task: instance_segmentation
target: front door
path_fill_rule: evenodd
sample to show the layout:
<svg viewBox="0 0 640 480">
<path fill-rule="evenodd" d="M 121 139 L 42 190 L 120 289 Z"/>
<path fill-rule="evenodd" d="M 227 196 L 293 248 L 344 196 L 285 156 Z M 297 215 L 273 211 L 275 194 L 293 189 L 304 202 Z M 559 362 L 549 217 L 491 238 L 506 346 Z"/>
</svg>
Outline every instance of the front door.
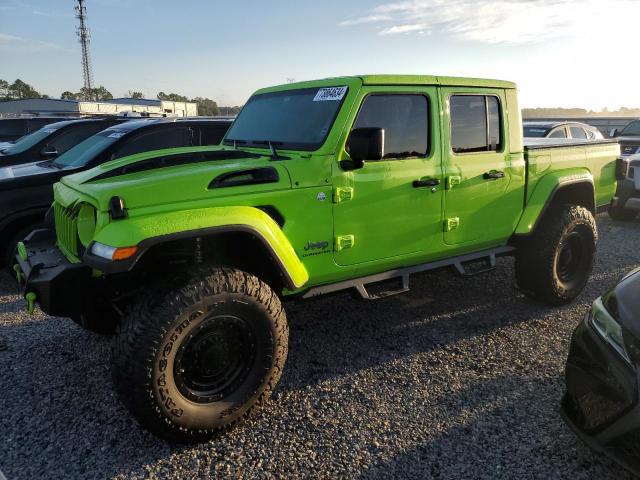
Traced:
<svg viewBox="0 0 640 480">
<path fill-rule="evenodd" d="M 364 168 L 345 173 L 337 164 L 334 179 L 334 253 L 338 265 L 351 265 L 432 250 L 438 250 L 442 245 L 442 171 L 438 130 L 439 105 L 436 88 L 416 87 L 385 88 L 384 94 L 373 87 L 364 87 L 359 110 L 350 128 L 376 127 L 384 129 L 385 140 L 384 159 L 375 161 L 365 161 Z"/>
<path fill-rule="evenodd" d="M 447 108 L 449 124 L 443 126 L 443 148 L 445 175 L 444 214 L 444 242 L 449 245 L 472 243 L 478 246 L 502 243 L 511 235 L 522 210 L 524 178 L 524 160 L 521 153 L 513 157 L 509 154 L 507 120 L 503 90 L 459 88 L 442 88 L 441 101 Z M 521 132 L 511 132 L 517 135 Z"/>
</svg>

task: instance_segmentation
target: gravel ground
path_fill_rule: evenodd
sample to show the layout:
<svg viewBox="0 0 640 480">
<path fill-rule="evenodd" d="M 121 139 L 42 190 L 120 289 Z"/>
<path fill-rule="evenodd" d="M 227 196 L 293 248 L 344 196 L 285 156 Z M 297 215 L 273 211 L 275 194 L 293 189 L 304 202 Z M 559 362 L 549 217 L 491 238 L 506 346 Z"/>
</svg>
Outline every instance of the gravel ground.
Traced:
<svg viewBox="0 0 640 480">
<path fill-rule="evenodd" d="M 593 299 L 615 284 L 621 275 L 640 263 L 637 249 L 640 223 L 619 224 L 599 215 L 601 240 L 595 272 L 584 294 L 570 306 L 558 309 L 539 306 L 518 293 L 514 286 L 511 259 L 501 259 L 496 272 L 467 279 L 442 271 L 414 279 L 412 292 L 372 303 L 356 301 L 346 294 L 288 306 L 291 335 L 289 359 L 281 384 L 265 409 L 249 423 L 216 440 L 196 446 L 170 445 L 141 430 L 118 402 L 111 386 L 107 362 L 110 341 L 79 329 L 70 320 L 26 314 L 17 290 L 7 277 L 0 278 L 0 466 L 7 478 L 167 478 L 307 476 L 315 477 L 516 478 L 627 479 L 628 475 L 613 463 L 583 446 L 560 420 L 558 406 L 563 390 L 563 369 L 571 333 Z"/>
</svg>

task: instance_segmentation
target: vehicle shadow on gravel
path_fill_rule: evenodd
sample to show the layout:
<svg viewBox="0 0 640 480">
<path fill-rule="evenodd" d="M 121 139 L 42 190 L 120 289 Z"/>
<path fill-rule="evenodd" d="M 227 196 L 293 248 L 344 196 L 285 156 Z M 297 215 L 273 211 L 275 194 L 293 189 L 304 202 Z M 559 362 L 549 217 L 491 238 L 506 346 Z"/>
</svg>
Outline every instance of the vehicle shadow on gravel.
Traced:
<svg viewBox="0 0 640 480">
<path fill-rule="evenodd" d="M 562 317 L 563 312 L 579 307 L 585 313 L 589 303 L 603 292 L 602 285 L 613 286 L 619 276 L 617 272 L 601 272 L 599 284 L 593 288 L 587 287 L 580 297 L 570 305 L 559 308 L 542 305 L 528 298 L 516 288 L 513 270 L 513 258 L 502 258 L 493 272 L 471 277 L 461 277 L 449 270 L 428 273 L 412 278 L 411 292 L 395 297 L 374 301 L 354 300 L 349 293 L 287 306 L 290 334 L 289 358 L 281 388 L 285 390 L 303 388 L 337 376 L 345 375 L 419 353 L 424 353 L 471 338 L 482 337 L 509 326 L 539 320 L 548 315 Z M 619 271 L 624 272 L 636 266 L 632 261 L 627 265 L 621 265 Z"/>
<path fill-rule="evenodd" d="M 411 449 L 379 460 L 362 472 L 361 478 L 426 478 L 441 479 L 550 478 L 592 479 L 605 478 L 631 479 L 635 478 L 605 456 L 592 453 L 580 442 L 563 422 L 558 412 L 557 404 L 549 405 L 539 400 L 557 397 L 557 385 L 564 380 L 558 377 L 501 376 L 473 383 L 461 391 L 448 395 L 441 403 L 447 407 L 441 416 L 451 422 L 441 433 L 425 438 Z"/>
</svg>

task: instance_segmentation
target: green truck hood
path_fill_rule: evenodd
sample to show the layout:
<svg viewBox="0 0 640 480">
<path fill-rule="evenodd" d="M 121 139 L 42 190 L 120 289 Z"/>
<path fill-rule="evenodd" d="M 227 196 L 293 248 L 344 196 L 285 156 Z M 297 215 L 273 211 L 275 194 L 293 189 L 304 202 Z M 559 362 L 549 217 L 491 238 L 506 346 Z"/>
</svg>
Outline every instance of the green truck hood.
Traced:
<svg viewBox="0 0 640 480">
<path fill-rule="evenodd" d="M 166 161 L 158 161 L 157 152 L 147 152 L 111 161 L 89 170 L 64 177 L 62 184 L 93 199 L 100 211 L 107 211 L 110 198 L 120 196 L 129 210 L 143 207 L 211 199 L 287 189 L 292 187 L 289 173 L 282 163 L 272 161 L 269 157 L 247 151 L 239 151 L 226 147 L 209 147 L 179 148 L 164 150 Z"/>
</svg>

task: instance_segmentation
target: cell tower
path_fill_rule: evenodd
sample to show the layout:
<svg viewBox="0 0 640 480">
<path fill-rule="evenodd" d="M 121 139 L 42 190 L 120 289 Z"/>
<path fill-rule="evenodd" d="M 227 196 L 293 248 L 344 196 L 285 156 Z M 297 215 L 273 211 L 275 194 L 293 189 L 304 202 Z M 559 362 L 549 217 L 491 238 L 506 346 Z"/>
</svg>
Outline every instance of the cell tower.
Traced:
<svg viewBox="0 0 640 480">
<path fill-rule="evenodd" d="M 77 33 L 82 49 L 82 60 L 83 70 L 84 88 L 89 90 L 90 92 L 93 87 L 92 69 L 91 66 L 89 52 L 90 33 L 86 23 L 86 13 L 85 0 L 76 0 L 76 4 L 75 9 L 76 13 L 76 17 L 79 21 L 79 26 L 77 29 Z"/>
</svg>

